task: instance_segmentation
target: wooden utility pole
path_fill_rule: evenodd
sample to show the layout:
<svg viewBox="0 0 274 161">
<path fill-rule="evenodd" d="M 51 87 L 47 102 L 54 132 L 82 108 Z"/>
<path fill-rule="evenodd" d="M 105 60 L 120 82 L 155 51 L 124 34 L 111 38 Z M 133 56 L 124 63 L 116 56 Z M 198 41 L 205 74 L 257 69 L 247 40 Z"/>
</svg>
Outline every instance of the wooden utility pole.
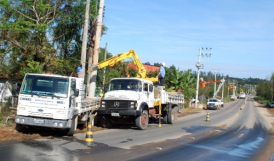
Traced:
<svg viewBox="0 0 274 161">
<path fill-rule="evenodd" d="M 100 46 L 100 41 L 102 29 L 102 22 L 103 14 L 104 0 L 100 0 L 99 11 L 97 26 L 96 32 L 96 36 L 94 49 L 93 60 L 93 65 L 99 64 L 98 63 L 98 58 Z M 95 96 L 96 82 L 97 74 L 97 70 L 93 71 L 92 70 L 90 83 L 89 90 L 89 97 L 93 97 Z"/>
</svg>

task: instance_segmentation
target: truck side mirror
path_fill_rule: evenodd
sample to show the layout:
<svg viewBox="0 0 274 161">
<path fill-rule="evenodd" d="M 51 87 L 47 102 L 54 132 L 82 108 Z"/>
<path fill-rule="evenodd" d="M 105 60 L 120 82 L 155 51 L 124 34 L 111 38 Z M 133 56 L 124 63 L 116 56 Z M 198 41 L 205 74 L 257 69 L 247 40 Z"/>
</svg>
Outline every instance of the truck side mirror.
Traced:
<svg viewBox="0 0 274 161">
<path fill-rule="evenodd" d="M 75 89 L 74 94 L 75 97 L 78 97 L 79 95 L 79 89 Z"/>
</svg>

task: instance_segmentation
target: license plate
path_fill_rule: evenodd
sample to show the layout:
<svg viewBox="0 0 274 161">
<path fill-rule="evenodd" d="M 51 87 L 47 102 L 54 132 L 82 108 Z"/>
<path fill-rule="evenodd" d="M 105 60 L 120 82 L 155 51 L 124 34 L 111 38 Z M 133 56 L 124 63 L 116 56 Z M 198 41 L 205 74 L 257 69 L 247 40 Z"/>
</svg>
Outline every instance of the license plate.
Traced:
<svg viewBox="0 0 274 161">
<path fill-rule="evenodd" d="M 120 116 L 119 113 L 111 113 L 111 116 Z"/>
<path fill-rule="evenodd" d="M 44 120 L 40 119 L 35 119 L 34 118 L 33 123 L 38 124 L 44 124 Z"/>
</svg>

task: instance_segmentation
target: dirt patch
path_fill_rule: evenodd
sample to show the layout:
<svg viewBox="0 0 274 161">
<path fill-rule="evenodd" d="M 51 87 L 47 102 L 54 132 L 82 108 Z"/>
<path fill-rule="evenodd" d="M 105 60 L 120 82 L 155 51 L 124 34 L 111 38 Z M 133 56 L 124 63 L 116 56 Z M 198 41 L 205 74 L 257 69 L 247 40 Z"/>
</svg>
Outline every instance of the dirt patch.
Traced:
<svg viewBox="0 0 274 161">
<path fill-rule="evenodd" d="M 40 131 L 42 130 L 31 130 L 31 132 L 21 133 L 16 131 L 15 127 L 15 123 L 8 123 L 8 125 L 4 124 L 0 124 L 0 142 L 6 141 L 13 140 L 23 141 L 28 140 L 40 138 L 53 138 L 53 136 L 58 136 L 58 135 L 57 131 L 53 131 L 49 130 L 45 131 L 46 130 Z M 180 113 L 178 113 L 178 117 L 180 117 L 195 113 L 200 112 L 198 111 L 203 111 L 203 109 L 191 107 L 186 108 L 182 109 Z M 99 126 L 93 126 L 92 129 L 93 132 L 103 130 L 107 129 Z M 83 128 L 77 128 L 76 133 L 83 133 L 87 131 L 87 128 L 85 127 L 81 127 Z M 6 120 L 4 117 L 2 122 L 6 122 L 3 120 Z"/>
<path fill-rule="evenodd" d="M 257 155 L 255 158 L 251 159 L 255 161 L 260 160 L 272 160 L 274 152 L 274 142 L 273 131 L 269 131 L 268 137 L 264 139 L 268 139 L 267 140 L 266 146 L 260 150 L 259 154 L 261 154 L 262 155 Z M 270 108 L 264 105 L 257 102 L 257 106 L 262 115 L 264 115 L 267 120 L 271 123 L 272 127 L 274 127 L 274 108 Z"/>
</svg>

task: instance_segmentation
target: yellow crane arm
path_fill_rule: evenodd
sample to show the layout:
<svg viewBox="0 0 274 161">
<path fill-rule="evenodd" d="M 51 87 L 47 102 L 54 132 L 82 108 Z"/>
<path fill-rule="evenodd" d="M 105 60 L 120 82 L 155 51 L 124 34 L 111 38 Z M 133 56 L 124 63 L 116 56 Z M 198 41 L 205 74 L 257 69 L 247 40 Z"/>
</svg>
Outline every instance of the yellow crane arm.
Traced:
<svg viewBox="0 0 274 161">
<path fill-rule="evenodd" d="M 95 65 L 88 69 L 88 73 L 89 72 L 99 69 L 109 66 L 113 66 L 118 62 L 125 59 L 132 58 L 133 56 L 134 60 L 134 64 L 138 67 L 138 72 L 137 77 L 142 78 L 144 78 L 150 80 L 154 82 L 157 82 L 158 80 L 158 78 L 147 78 L 146 74 L 146 70 L 145 68 L 138 57 L 134 50 L 130 50 L 129 52 L 119 54 L 110 58 L 100 62 L 96 65 Z"/>
</svg>

